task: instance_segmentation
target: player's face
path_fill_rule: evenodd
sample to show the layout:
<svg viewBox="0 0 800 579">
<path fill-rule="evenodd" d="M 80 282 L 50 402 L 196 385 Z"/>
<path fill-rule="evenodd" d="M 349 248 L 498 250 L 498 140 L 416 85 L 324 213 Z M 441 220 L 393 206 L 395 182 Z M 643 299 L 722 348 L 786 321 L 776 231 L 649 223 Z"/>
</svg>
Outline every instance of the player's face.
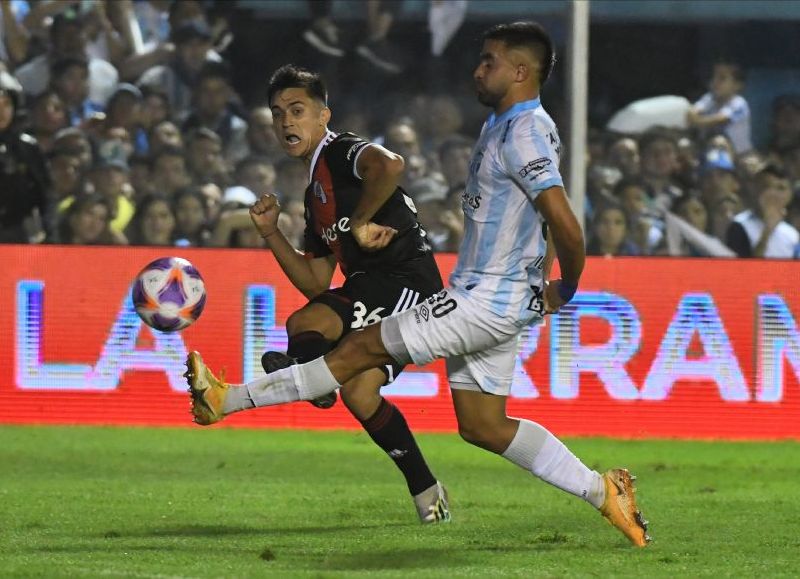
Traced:
<svg viewBox="0 0 800 579">
<path fill-rule="evenodd" d="M 478 101 L 485 105 L 494 108 L 499 105 L 511 86 L 516 74 L 516 68 L 509 58 L 508 51 L 503 42 L 495 40 L 486 40 L 483 45 L 479 63 L 473 73 Z"/>
<path fill-rule="evenodd" d="M 310 161 L 318 144 L 325 135 L 327 123 L 330 118 L 330 110 L 318 101 L 310 97 L 304 88 L 288 88 L 277 93 L 273 98 L 271 105 L 271 109 L 273 116 L 273 127 L 278 141 L 289 156 L 303 158 Z"/>
</svg>

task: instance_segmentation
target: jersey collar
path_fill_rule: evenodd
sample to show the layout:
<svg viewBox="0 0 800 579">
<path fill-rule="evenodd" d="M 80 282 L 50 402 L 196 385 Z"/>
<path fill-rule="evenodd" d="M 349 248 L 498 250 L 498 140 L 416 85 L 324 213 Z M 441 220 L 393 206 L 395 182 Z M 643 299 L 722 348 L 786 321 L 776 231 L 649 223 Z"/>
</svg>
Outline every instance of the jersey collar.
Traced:
<svg viewBox="0 0 800 579">
<path fill-rule="evenodd" d="M 493 113 L 487 118 L 487 127 L 491 128 L 496 125 L 504 122 L 523 111 L 535 109 L 540 106 L 540 99 L 538 96 L 537 98 L 530 100 L 518 102 L 516 103 L 498 117 Z"/>
<path fill-rule="evenodd" d="M 317 146 L 311 161 L 309 171 L 309 184 L 313 179 L 313 175 L 315 166 L 318 158 L 323 148 L 339 135 L 326 128 L 326 133 Z"/>
</svg>

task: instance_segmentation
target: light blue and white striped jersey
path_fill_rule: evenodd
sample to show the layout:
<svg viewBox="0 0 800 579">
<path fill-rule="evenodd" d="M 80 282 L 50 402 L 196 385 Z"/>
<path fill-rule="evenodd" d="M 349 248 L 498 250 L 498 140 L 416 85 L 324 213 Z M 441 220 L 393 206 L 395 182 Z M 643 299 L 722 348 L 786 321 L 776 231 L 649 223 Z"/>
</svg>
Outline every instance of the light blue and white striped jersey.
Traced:
<svg viewBox="0 0 800 579">
<path fill-rule="evenodd" d="M 450 286 L 467 290 L 486 303 L 495 314 L 516 319 L 521 326 L 540 318 L 541 304 L 537 298 L 542 286 L 542 269 L 546 248 L 543 232 L 544 219 L 535 209 L 533 203 L 542 191 L 554 186 L 564 186 L 559 168 L 561 145 L 556 125 L 537 99 L 518 103 L 499 116 L 491 115 L 485 123 L 473 152 L 462 202 L 465 219 L 465 230 L 457 264 L 450 278 Z"/>
</svg>

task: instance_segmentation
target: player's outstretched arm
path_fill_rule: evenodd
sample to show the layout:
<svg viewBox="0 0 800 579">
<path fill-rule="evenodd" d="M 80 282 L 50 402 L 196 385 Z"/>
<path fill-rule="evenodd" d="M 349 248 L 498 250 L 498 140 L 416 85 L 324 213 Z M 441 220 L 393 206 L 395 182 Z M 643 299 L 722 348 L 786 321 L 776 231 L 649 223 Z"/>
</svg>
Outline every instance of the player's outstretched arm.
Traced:
<svg viewBox="0 0 800 579">
<path fill-rule="evenodd" d="M 250 217 L 260 234 L 266 241 L 274 256 L 292 284 L 309 299 L 328 289 L 336 266 L 335 258 L 331 256 L 309 259 L 302 253 L 296 250 L 280 230 L 277 225 L 280 209 L 280 205 L 276 197 L 270 194 L 265 194 L 250 208 Z"/>
<path fill-rule="evenodd" d="M 583 232 L 569 204 L 564 187 L 556 186 L 547 189 L 539 194 L 535 202 L 535 206 L 545 219 L 548 227 L 548 239 L 552 240 L 559 263 L 561 274 L 561 279 L 549 284 L 545 294 L 545 306 L 548 313 L 555 312 L 561 306 L 569 301 L 577 288 L 585 264 L 585 250 Z"/>
<path fill-rule="evenodd" d="M 398 232 L 393 228 L 373 223 L 371 220 L 375 214 L 391 196 L 397 187 L 404 168 L 404 162 L 402 157 L 380 146 L 374 144 L 363 150 L 358 159 L 357 170 L 362 179 L 362 195 L 350 219 L 351 232 L 358 244 L 365 250 L 374 251 L 387 246 Z"/>
</svg>

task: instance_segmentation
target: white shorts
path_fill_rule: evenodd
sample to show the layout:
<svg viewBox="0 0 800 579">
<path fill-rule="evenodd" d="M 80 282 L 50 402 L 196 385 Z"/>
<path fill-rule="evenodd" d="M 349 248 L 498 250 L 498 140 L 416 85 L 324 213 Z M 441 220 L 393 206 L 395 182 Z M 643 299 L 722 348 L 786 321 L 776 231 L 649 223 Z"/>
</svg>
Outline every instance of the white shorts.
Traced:
<svg viewBox="0 0 800 579">
<path fill-rule="evenodd" d="M 510 391 L 516 359 L 518 339 L 522 329 L 510 320 L 496 315 L 467 291 L 450 288 L 436 294 L 424 302 L 400 313 L 382 320 L 382 338 L 388 353 L 400 363 L 413 363 L 423 365 L 439 358 L 447 358 L 447 370 L 451 388 L 458 389 L 478 390 L 488 393 L 507 396 Z"/>
</svg>

